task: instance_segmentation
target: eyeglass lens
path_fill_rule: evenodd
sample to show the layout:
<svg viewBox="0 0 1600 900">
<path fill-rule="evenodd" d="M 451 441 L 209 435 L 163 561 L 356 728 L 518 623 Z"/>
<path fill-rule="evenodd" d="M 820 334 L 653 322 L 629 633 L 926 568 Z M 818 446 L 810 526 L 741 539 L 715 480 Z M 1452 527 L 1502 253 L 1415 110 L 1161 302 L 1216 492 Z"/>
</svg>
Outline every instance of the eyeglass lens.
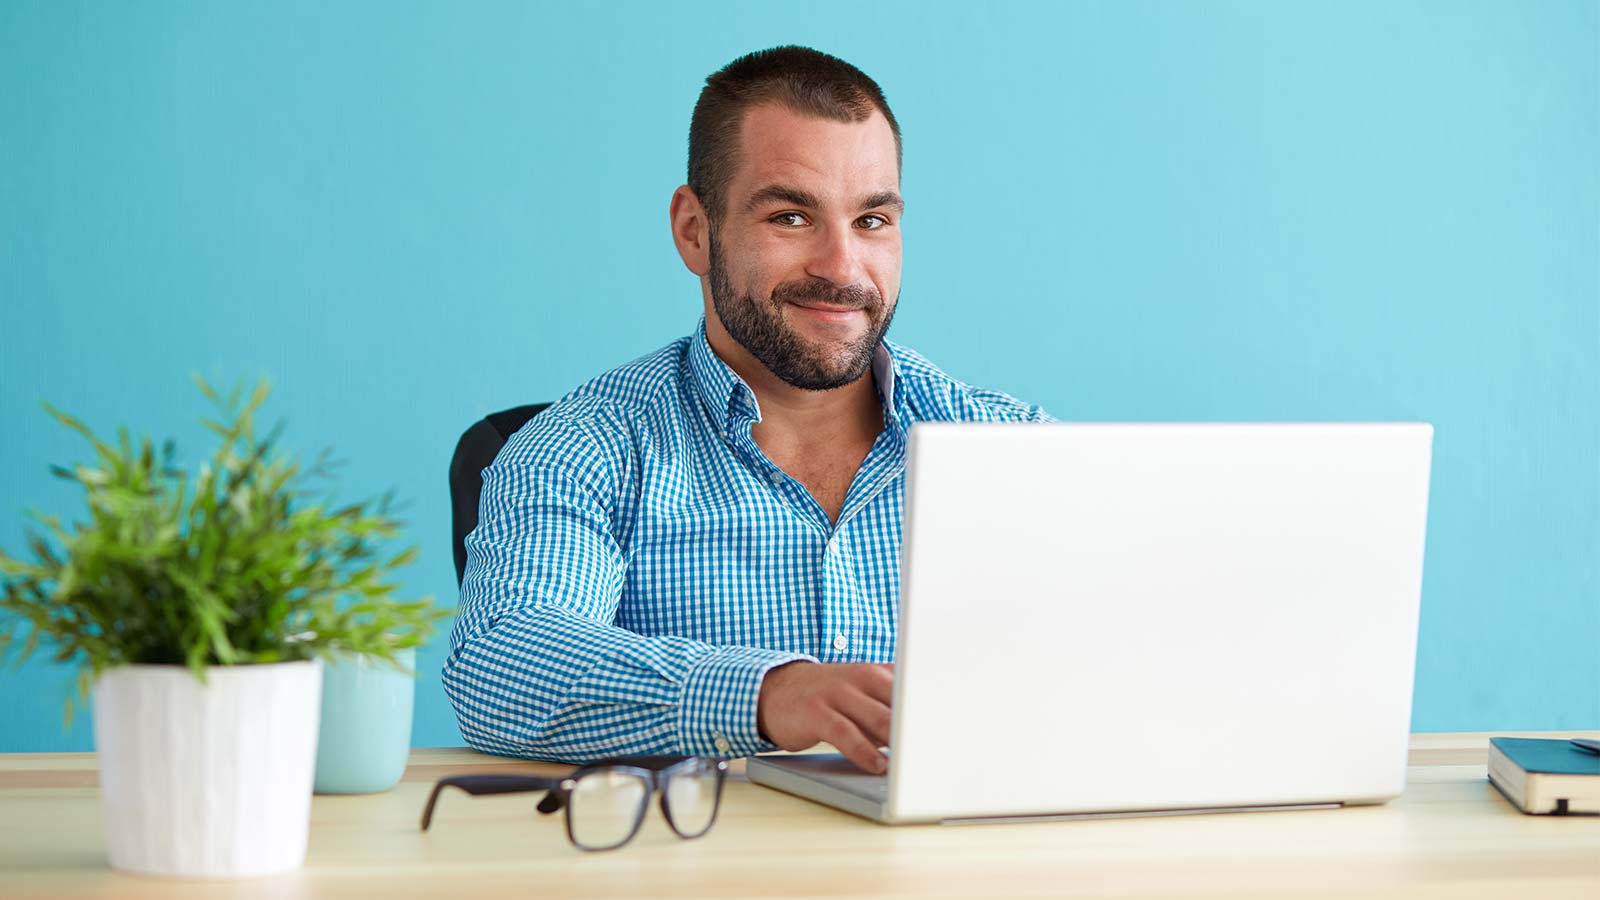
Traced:
<svg viewBox="0 0 1600 900">
<path fill-rule="evenodd" d="M 593 850 L 610 849 L 625 843 L 636 831 L 641 820 L 650 794 L 650 783 L 643 775 L 602 769 L 585 774 L 578 778 L 568 801 L 568 819 L 572 841 L 581 847 Z"/>
<path fill-rule="evenodd" d="M 717 809 L 719 780 L 716 765 L 710 761 L 695 759 L 666 773 L 663 791 L 664 810 L 672 827 L 684 838 L 693 838 L 703 834 L 712 826 Z"/>
</svg>

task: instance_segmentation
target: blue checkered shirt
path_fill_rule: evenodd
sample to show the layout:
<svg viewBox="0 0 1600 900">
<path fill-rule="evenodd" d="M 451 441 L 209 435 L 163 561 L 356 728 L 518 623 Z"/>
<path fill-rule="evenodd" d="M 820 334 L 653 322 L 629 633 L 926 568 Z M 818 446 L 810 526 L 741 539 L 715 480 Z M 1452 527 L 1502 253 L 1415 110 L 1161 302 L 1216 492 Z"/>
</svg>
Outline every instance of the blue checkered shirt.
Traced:
<svg viewBox="0 0 1600 900">
<path fill-rule="evenodd" d="M 765 672 L 788 661 L 885 662 L 894 660 L 905 459 L 909 427 L 917 421 L 1050 421 L 1042 408 L 953 380 L 917 353 L 884 341 L 873 366 L 886 424 L 852 481 L 836 525 L 801 483 L 778 469 L 751 437 L 760 413 L 753 390 L 710 350 L 702 321 L 697 333 L 584 384 L 518 430 L 483 473 L 479 525 L 466 539 L 467 559 L 452 647 L 441 674 L 467 743 L 488 753 L 572 761 L 638 752 L 738 756 L 775 749 L 757 730 L 757 697 Z"/>
</svg>

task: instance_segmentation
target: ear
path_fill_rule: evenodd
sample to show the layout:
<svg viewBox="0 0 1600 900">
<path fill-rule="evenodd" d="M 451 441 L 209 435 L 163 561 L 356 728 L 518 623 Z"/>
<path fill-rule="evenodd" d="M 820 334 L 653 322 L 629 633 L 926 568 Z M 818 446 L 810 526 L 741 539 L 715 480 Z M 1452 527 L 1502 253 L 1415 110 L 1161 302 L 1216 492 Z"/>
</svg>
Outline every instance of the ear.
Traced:
<svg viewBox="0 0 1600 900">
<path fill-rule="evenodd" d="M 673 240 L 686 267 L 695 275 L 703 277 L 709 273 L 710 231 L 709 220 L 698 197 L 686 184 L 674 191 L 670 206 L 670 217 Z"/>
</svg>

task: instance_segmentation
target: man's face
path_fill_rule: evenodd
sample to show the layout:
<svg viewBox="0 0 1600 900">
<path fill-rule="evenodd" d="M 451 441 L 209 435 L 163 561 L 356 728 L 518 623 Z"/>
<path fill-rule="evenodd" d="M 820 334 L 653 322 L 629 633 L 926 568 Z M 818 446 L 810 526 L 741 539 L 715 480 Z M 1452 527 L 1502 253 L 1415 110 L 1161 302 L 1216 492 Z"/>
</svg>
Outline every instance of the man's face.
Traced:
<svg viewBox="0 0 1600 900">
<path fill-rule="evenodd" d="M 856 124 L 802 115 L 774 103 L 748 109 L 743 120 L 737 169 L 724 194 L 725 207 L 711 237 L 709 279 L 714 311 L 730 335 L 774 374 L 795 388 L 827 390 L 855 382 L 868 371 L 878 344 L 889 327 L 898 298 L 902 254 L 898 170 L 894 135 L 881 113 Z"/>
</svg>

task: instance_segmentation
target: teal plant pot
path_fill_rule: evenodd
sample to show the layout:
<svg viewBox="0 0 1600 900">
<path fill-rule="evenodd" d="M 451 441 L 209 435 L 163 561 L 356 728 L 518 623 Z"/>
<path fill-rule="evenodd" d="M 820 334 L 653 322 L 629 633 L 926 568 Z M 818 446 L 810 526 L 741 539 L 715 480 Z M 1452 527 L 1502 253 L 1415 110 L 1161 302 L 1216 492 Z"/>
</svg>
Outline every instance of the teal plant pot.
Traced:
<svg viewBox="0 0 1600 900">
<path fill-rule="evenodd" d="M 415 690 L 415 648 L 397 652 L 405 672 L 377 658 L 353 654 L 343 655 L 326 664 L 323 677 L 321 717 L 315 775 L 315 792 L 321 794 L 359 794 L 386 791 L 398 783 L 405 769 L 409 754 Z"/>
</svg>

